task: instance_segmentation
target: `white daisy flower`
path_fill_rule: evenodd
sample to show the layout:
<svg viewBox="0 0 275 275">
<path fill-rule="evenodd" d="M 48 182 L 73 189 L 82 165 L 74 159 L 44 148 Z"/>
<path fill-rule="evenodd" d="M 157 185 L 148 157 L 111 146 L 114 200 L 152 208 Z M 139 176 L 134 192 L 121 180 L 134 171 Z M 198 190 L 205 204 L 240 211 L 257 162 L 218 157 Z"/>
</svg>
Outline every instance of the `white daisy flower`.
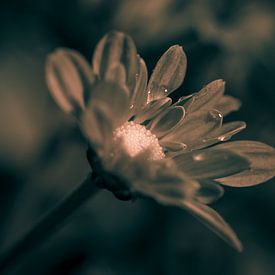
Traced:
<svg viewBox="0 0 275 275">
<path fill-rule="evenodd" d="M 128 199 L 140 196 L 149 197 L 163 204 L 178 206 L 185 209 L 205 224 L 236 249 L 240 251 L 243 247 L 235 233 L 219 214 L 207 205 L 223 196 L 223 185 L 239 187 L 256 185 L 273 177 L 275 173 L 275 148 L 256 141 L 242 141 L 224 142 L 247 126 L 241 121 L 223 123 L 223 117 L 240 107 L 240 101 L 232 97 L 224 95 L 224 80 L 216 80 L 205 86 L 198 92 L 189 96 L 180 98 L 176 103 L 168 96 L 182 84 L 186 70 L 186 56 L 181 46 L 174 45 L 165 52 L 157 63 L 149 80 L 145 62 L 138 56 L 134 43 L 130 37 L 121 32 L 111 32 L 101 39 L 95 50 L 91 67 L 78 52 L 67 49 L 59 49 L 50 55 L 47 62 L 46 71 L 48 87 L 55 100 L 63 110 L 76 116 L 84 134 L 87 138 L 90 146 L 88 158 L 94 172 L 102 180 L 101 186 L 110 190 L 120 199 Z"/>
</svg>

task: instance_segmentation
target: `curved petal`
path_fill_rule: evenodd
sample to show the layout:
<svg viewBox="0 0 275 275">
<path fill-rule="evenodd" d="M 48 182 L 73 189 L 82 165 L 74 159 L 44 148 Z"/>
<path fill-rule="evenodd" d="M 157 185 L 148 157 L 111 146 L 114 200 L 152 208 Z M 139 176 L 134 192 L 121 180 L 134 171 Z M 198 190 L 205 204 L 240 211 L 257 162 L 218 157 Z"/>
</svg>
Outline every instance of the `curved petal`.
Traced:
<svg viewBox="0 0 275 275">
<path fill-rule="evenodd" d="M 182 48 L 178 45 L 174 45 L 165 52 L 157 63 L 154 69 L 148 85 L 148 102 L 165 97 L 175 90 L 181 85 L 183 81 L 185 76 L 186 68 L 187 61 L 186 56 Z"/>
<path fill-rule="evenodd" d="M 241 106 L 241 101 L 238 99 L 228 95 L 224 95 L 224 97 L 223 95 L 217 104 L 216 104 L 215 108 L 222 112 L 223 115 L 225 116 L 232 112 L 239 110 L 239 109 Z"/>
<path fill-rule="evenodd" d="M 230 245 L 238 251 L 241 252 L 243 248 L 241 243 L 237 236 L 233 230 L 223 219 L 216 211 L 209 207 L 203 204 L 196 202 L 188 200 L 184 200 L 180 205 L 184 208 L 214 232 Z"/>
<path fill-rule="evenodd" d="M 200 186 L 195 195 L 195 199 L 199 202 L 205 204 L 209 204 L 219 199 L 223 196 L 224 192 L 224 191 L 223 187 L 216 183 L 215 181 L 211 180 L 201 180 L 200 182 L 199 180 Z"/>
<path fill-rule="evenodd" d="M 191 94 L 189 95 L 180 97 L 177 102 L 174 103 L 173 106 L 180 106 L 185 107 L 183 108 L 187 111 L 186 112 L 190 110 L 190 107 L 193 103 L 195 99 L 195 94 Z"/>
<path fill-rule="evenodd" d="M 113 31 L 103 37 L 97 45 L 94 53 L 93 60 L 93 66 L 94 72 L 98 75 L 100 79 L 106 79 L 106 75 L 109 73 L 108 71 L 120 64 L 124 66 L 126 74 L 126 84 L 130 91 L 133 91 L 136 84 L 136 75 L 138 72 L 138 59 L 135 45 L 132 39 L 127 35 L 121 32 Z"/>
<path fill-rule="evenodd" d="M 148 188 L 146 184 L 141 185 L 141 192 L 148 196 L 153 198 L 160 203 L 166 205 L 172 205 L 180 207 L 185 209 L 220 237 L 231 246 L 237 250 L 237 251 L 241 252 L 243 248 L 241 243 L 237 236 L 233 230 L 223 219 L 216 211 L 209 207 L 201 203 L 194 201 L 188 196 L 185 195 L 184 188 L 185 185 L 183 185 L 183 189 L 175 188 L 177 189 L 160 190 L 156 190 Z M 191 193 L 197 189 L 197 183 L 192 184 L 191 185 L 189 181 L 191 191 Z M 184 182 L 187 184 L 188 185 L 188 182 Z"/>
<path fill-rule="evenodd" d="M 198 183 L 189 179 L 183 177 L 174 173 L 175 174 L 168 177 L 164 178 L 159 177 L 159 180 L 155 180 L 154 182 L 135 182 L 135 188 L 138 193 L 148 196 L 152 198 L 158 202 L 165 205 L 177 205 L 178 201 L 181 201 L 188 198 L 192 198 L 198 187 Z"/>
<path fill-rule="evenodd" d="M 62 110 L 68 113 L 80 111 L 78 109 L 83 109 L 85 104 L 84 101 L 88 99 L 90 95 L 90 85 L 94 82 L 95 78 L 91 69 L 89 65 L 86 61 L 84 57 L 77 52 L 69 49 L 64 49 L 62 48 L 57 50 L 48 56 L 46 64 L 46 74 L 47 84 L 50 91 L 53 97 Z"/>
<path fill-rule="evenodd" d="M 226 123 L 219 127 L 218 127 L 212 131 L 211 130 L 208 134 L 207 133 L 203 139 L 199 139 L 196 143 L 192 144 L 192 150 L 196 150 L 211 146 L 217 143 L 227 141 L 234 135 L 246 128 L 246 123 L 241 121 L 235 121 L 233 122 Z"/>
<path fill-rule="evenodd" d="M 129 99 L 128 90 L 127 90 L 114 82 L 109 82 L 97 81 L 92 87 L 92 97 L 90 101 L 91 104 L 103 105 L 107 107 L 108 117 L 112 118 L 113 123 L 115 128 L 119 126 L 125 122 L 128 116 L 129 110 Z"/>
<path fill-rule="evenodd" d="M 119 86 L 124 87 L 127 89 L 125 86 L 126 80 L 126 74 L 124 66 L 122 64 L 118 64 L 116 65 L 115 65 L 106 72 L 105 78 L 106 82 L 113 82 L 118 84 Z"/>
<path fill-rule="evenodd" d="M 240 155 L 247 159 L 250 163 L 250 169 L 231 176 L 224 178 L 220 178 L 216 180 L 225 185 L 237 187 L 241 187 L 252 186 L 261 183 L 270 179 L 275 176 L 275 149 L 272 147 L 263 143 L 255 141 L 235 141 L 222 144 L 215 146 L 222 150 L 230 150 L 230 151 Z"/>
<path fill-rule="evenodd" d="M 196 149 L 200 149 L 214 144 L 220 142 L 229 140 L 232 136 L 236 134 L 242 130 L 246 128 L 246 123 L 242 121 L 233 121 L 235 122 L 231 122 L 223 124 L 222 127 L 219 128 L 212 132 L 203 139 L 201 144 L 200 145 L 196 147 Z"/>
<path fill-rule="evenodd" d="M 249 161 L 245 158 L 234 152 L 228 149 L 223 149 L 216 146 L 214 147 L 178 155 L 173 158 L 179 168 L 188 176 L 192 178 L 201 179 L 215 179 L 225 177 L 236 174 L 245 170 L 249 169 L 250 165 Z"/>
<path fill-rule="evenodd" d="M 198 144 L 202 143 L 202 140 L 213 131 L 220 128 L 222 124 L 223 116 L 218 110 L 212 110 L 208 112 L 203 112 L 195 113 L 190 115 L 185 118 L 181 127 L 176 129 L 176 131 L 172 132 L 163 138 L 166 140 L 178 142 L 181 142 L 187 145 L 188 150 L 193 150 Z"/>
<path fill-rule="evenodd" d="M 130 106 L 134 114 L 140 111 L 142 107 L 144 107 L 146 105 L 147 101 L 147 90 L 146 90 L 148 78 L 148 74 L 146 65 L 143 59 L 141 58 L 139 58 L 139 72 L 137 76 L 137 80 L 133 95 L 132 96 Z"/>
<path fill-rule="evenodd" d="M 185 148 L 186 150 L 187 145 L 183 143 L 173 142 L 162 140 L 160 140 L 160 145 L 166 149 L 167 150 L 171 152 L 175 152 L 184 150 Z"/>
<path fill-rule="evenodd" d="M 155 117 L 165 110 L 170 106 L 172 102 L 171 98 L 167 97 L 156 100 L 150 102 L 135 116 L 134 121 L 134 122 L 139 123 L 143 123 L 144 121 L 149 120 Z"/>
<path fill-rule="evenodd" d="M 101 158 L 105 156 L 107 151 L 110 144 L 110 140 L 112 137 L 113 129 L 112 120 L 110 116 L 109 118 L 108 107 L 104 104 L 97 104 L 93 102 L 88 108 L 86 108 L 85 112 L 81 115 L 80 126 L 85 135 L 88 139 L 93 148 Z"/>
<path fill-rule="evenodd" d="M 182 122 L 184 118 L 185 112 L 184 108 L 180 106 L 174 106 L 176 107 L 172 107 L 168 108 L 166 112 L 162 113 L 153 120 L 149 127 L 149 130 L 159 138 L 160 138 L 171 132 L 173 132 Z"/>
<path fill-rule="evenodd" d="M 191 104 L 189 109 L 187 109 L 187 112 L 195 112 L 199 111 L 200 112 L 206 110 L 210 110 L 214 108 L 217 104 L 223 95 L 225 87 L 225 83 L 223 80 L 219 79 L 219 80 L 212 81 L 212 82 L 208 84 L 203 88 L 198 93 L 194 95 L 194 98 L 192 104 Z"/>
</svg>

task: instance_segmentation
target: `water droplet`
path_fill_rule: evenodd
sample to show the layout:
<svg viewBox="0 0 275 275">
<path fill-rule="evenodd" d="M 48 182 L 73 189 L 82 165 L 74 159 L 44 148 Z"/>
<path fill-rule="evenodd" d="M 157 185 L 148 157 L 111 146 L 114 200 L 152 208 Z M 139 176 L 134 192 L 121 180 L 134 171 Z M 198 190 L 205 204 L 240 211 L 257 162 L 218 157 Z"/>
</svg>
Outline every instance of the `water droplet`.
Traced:
<svg viewBox="0 0 275 275">
<path fill-rule="evenodd" d="M 220 136 L 218 139 L 221 141 L 226 141 L 230 139 L 231 138 L 230 134 L 229 136 L 223 135 L 225 136 Z"/>
<path fill-rule="evenodd" d="M 193 158 L 195 161 L 200 161 L 204 160 L 204 158 L 202 154 L 195 154 L 194 153 Z"/>
<path fill-rule="evenodd" d="M 163 85 L 159 87 L 161 88 L 159 89 L 163 92 L 165 93 L 163 94 L 167 94 L 168 92 L 168 87 L 164 85 Z"/>
</svg>

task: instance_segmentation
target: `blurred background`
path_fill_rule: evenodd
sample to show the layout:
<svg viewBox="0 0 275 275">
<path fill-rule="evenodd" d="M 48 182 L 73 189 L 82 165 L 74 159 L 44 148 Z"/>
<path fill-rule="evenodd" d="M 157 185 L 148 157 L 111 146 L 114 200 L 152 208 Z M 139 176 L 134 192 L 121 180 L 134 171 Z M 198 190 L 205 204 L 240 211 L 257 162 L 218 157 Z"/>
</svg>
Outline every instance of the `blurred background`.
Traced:
<svg viewBox="0 0 275 275">
<path fill-rule="evenodd" d="M 85 177 L 89 170 L 86 158 L 86 147 L 75 121 L 62 113 L 48 93 L 45 82 L 44 67 L 47 54 L 57 47 L 68 47 L 78 50 L 90 60 L 97 41 L 107 32 L 114 29 L 126 32 L 134 38 L 139 52 L 146 62 L 150 72 L 161 55 L 170 45 L 179 44 L 183 46 L 188 58 L 187 76 L 182 87 L 174 93 L 174 98 L 194 92 L 212 80 L 221 78 L 227 81 L 226 93 L 239 98 L 243 102 L 242 110 L 229 116 L 230 120 L 245 120 L 249 127 L 238 135 L 237 139 L 255 139 L 275 146 L 275 92 L 274 88 L 275 56 L 275 9 L 273 0 L 230 0 L 224 1 L 204 0 L 192 1 L 170 0 L 47 0 L 1 0 L 0 5 L 0 181 L 0 248 L 1 252 L 29 229 L 33 223 Z M 185 275 L 217 274 L 256 275 L 275 274 L 275 180 L 259 186 L 240 189 L 226 188 L 225 197 L 213 205 L 236 230 L 245 247 L 244 253 L 238 254 L 191 216 L 183 211 L 172 207 L 164 207 L 150 201 L 123 202 L 115 199 L 112 194 L 104 191 L 85 204 L 68 219 L 62 228 L 20 264 L 12 268 L 8 274 L 41 274 L 120 275 L 128 274 Z"/>
</svg>

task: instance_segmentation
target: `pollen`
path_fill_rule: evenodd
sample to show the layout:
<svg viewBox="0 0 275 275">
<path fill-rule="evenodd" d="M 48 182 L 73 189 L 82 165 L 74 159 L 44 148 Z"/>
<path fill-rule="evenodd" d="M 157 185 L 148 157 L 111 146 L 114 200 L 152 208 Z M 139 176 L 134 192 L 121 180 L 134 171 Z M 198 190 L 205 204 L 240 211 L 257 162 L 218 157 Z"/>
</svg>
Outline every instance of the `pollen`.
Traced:
<svg viewBox="0 0 275 275">
<path fill-rule="evenodd" d="M 122 143 L 128 154 L 132 157 L 136 156 L 136 155 L 145 151 L 149 152 L 149 159 L 153 160 L 157 160 L 164 159 L 165 155 L 162 148 L 159 143 L 158 138 L 148 130 L 147 130 L 145 126 L 135 123 L 131 121 L 125 123 L 114 131 L 114 139 L 116 140 L 120 139 Z"/>
</svg>

